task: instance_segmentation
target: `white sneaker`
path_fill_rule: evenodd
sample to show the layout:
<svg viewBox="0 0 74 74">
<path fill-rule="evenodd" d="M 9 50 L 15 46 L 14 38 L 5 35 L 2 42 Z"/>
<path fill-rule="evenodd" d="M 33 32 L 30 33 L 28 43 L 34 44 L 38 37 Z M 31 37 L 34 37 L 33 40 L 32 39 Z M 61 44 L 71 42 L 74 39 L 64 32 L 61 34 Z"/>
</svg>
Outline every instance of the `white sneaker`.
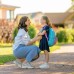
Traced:
<svg viewBox="0 0 74 74">
<path fill-rule="evenodd" d="M 39 68 L 41 68 L 45 69 L 49 68 L 49 64 L 47 63 L 45 63 L 39 66 Z"/>
<path fill-rule="evenodd" d="M 20 61 L 16 60 L 12 62 L 14 63 L 14 64 L 19 67 L 22 68 L 22 63 Z"/>
<path fill-rule="evenodd" d="M 22 67 L 23 68 L 29 68 L 27 69 L 31 68 L 29 69 L 34 68 L 30 63 L 26 63 L 24 64 L 23 62 Z"/>
</svg>

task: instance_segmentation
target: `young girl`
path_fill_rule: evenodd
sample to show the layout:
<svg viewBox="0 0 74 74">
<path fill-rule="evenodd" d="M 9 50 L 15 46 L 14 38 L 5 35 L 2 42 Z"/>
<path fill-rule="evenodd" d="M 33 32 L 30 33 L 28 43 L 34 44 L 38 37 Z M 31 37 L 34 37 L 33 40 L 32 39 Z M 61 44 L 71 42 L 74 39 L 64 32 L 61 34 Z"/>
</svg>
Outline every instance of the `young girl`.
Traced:
<svg viewBox="0 0 74 74">
<path fill-rule="evenodd" d="M 48 41 L 49 37 L 48 39 L 49 33 L 49 29 L 51 26 L 51 24 L 47 16 L 42 16 L 41 21 L 42 26 L 43 26 L 41 30 L 38 34 L 38 36 L 42 36 L 42 39 L 40 41 L 39 47 L 43 52 L 44 50 L 45 58 L 45 63 L 39 66 L 39 68 L 49 68 L 48 61 L 49 63 L 49 54 L 50 50 L 49 49 Z"/>
</svg>

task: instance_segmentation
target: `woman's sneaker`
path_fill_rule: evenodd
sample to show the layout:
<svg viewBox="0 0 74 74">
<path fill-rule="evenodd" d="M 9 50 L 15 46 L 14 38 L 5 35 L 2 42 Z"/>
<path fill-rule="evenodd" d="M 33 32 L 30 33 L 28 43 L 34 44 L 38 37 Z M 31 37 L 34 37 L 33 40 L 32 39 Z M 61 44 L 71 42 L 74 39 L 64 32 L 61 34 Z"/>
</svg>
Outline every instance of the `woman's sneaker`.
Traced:
<svg viewBox="0 0 74 74">
<path fill-rule="evenodd" d="M 47 63 L 45 63 L 39 66 L 39 68 L 41 68 L 45 69 L 49 68 L 49 64 Z"/>
<path fill-rule="evenodd" d="M 22 62 L 21 62 L 17 60 L 13 61 L 14 64 L 19 67 L 22 68 Z"/>
<path fill-rule="evenodd" d="M 23 63 L 22 66 L 22 68 L 29 68 L 27 69 L 31 68 L 30 69 L 34 68 L 31 64 L 27 62 L 28 63 Z"/>
</svg>

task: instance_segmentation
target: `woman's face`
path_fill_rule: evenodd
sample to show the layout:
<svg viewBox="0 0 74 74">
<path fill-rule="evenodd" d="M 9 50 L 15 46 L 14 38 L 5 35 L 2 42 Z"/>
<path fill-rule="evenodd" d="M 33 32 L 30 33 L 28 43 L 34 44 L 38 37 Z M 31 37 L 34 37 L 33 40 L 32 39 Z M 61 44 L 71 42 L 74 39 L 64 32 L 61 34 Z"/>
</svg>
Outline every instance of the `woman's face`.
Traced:
<svg viewBox="0 0 74 74">
<path fill-rule="evenodd" d="M 28 20 L 24 23 L 28 26 L 30 26 L 30 22 L 31 23 L 29 18 L 26 19 Z"/>
<path fill-rule="evenodd" d="M 42 25 L 46 24 L 46 19 L 45 21 L 42 17 L 41 19 L 41 23 Z"/>
</svg>

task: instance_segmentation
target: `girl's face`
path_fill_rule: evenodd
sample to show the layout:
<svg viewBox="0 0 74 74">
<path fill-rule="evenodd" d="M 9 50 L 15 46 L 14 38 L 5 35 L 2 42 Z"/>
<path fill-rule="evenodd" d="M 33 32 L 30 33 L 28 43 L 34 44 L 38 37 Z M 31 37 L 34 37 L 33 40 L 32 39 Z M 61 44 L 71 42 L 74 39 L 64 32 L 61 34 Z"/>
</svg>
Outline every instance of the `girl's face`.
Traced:
<svg viewBox="0 0 74 74">
<path fill-rule="evenodd" d="M 41 23 L 42 25 L 46 25 L 46 19 L 45 21 L 42 17 L 41 19 Z"/>
<path fill-rule="evenodd" d="M 31 24 L 29 17 L 25 23 L 27 26 L 30 26 L 30 22 Z"/>
</svg>

